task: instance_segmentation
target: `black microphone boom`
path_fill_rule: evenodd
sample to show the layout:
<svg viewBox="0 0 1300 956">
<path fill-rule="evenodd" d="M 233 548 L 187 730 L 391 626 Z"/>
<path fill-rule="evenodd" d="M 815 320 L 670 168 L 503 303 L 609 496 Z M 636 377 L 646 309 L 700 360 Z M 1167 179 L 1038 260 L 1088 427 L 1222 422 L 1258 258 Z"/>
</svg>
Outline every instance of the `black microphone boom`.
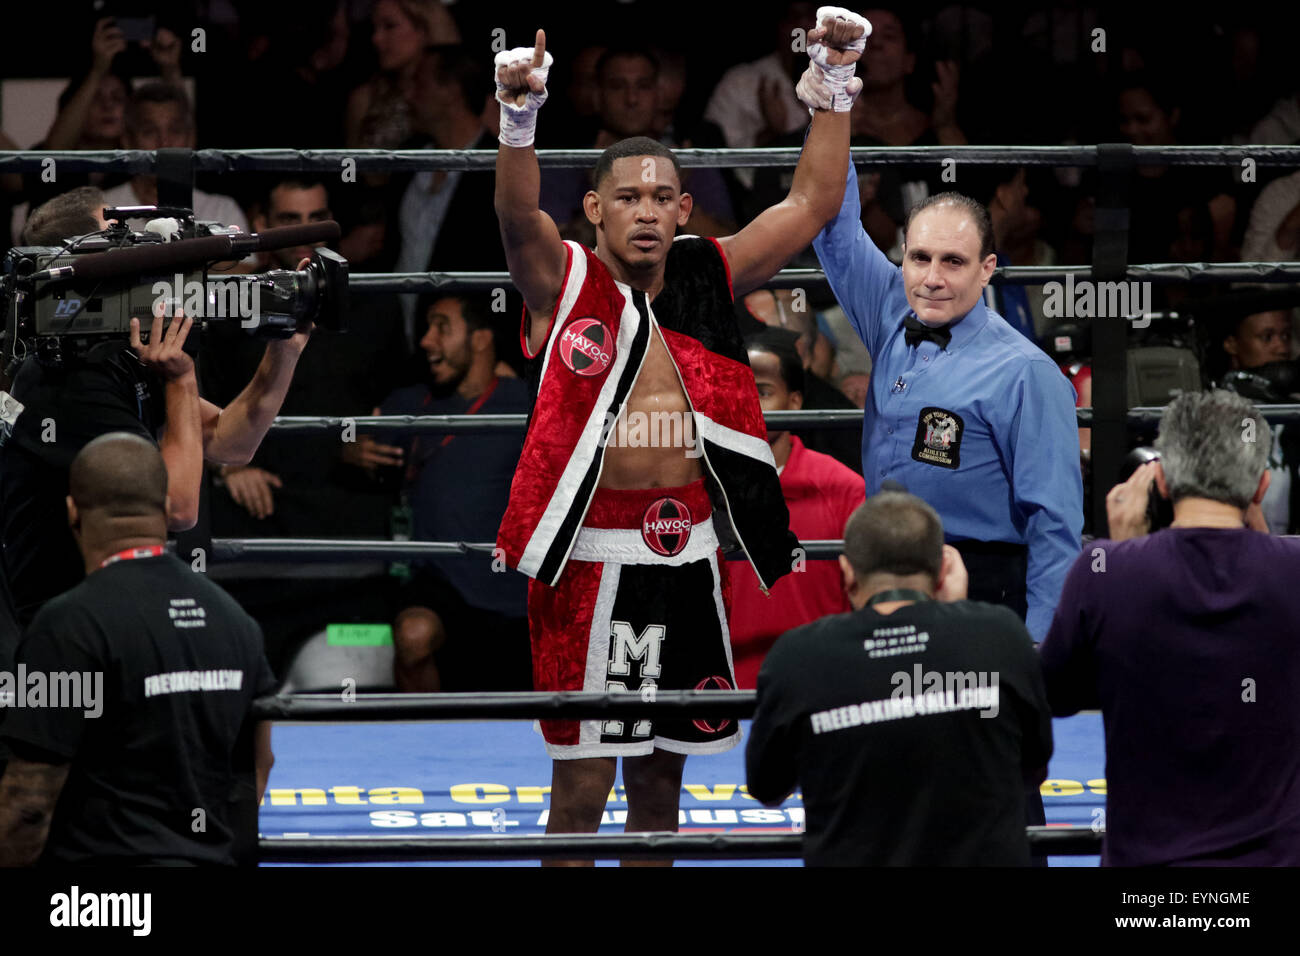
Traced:
<svg viewBox="0 0 1300 956">
<path fill-rule="evenodd" d="M 220 235 L 135 246 L 130 248 L 90 254 L 78 258 L 70 265 L 48 270 L 48 276 L 38 274 L 35 279 L 96 281 L 123 276 L 157 275 L 210 262 L 242 258 L 250 252 L 289 248 L 339 240 L 342 231 L 336 221 L 273 228 L 260 233 Z"/>
<path fill-rule="evenodd" d="M 331 220 L 314 223 L 273 228 L 251 235 L 256 239 L 255 250 L 262 251 L 313 245 L 318 242 L 337 242 L 341 236 L 341 228 L 337 222 Z"/>
<path fill-rule="evenodd" d="M 234 247 L 231 236 L 210 236 L 201 238 L 137 246 L 129 248 L 95 253 L 77 258 L 71 265 L 49 270 L 53 279 L 96 281 L 117 277 L 164 273 L 185 267 L 231 258 Z"/>
</svg>

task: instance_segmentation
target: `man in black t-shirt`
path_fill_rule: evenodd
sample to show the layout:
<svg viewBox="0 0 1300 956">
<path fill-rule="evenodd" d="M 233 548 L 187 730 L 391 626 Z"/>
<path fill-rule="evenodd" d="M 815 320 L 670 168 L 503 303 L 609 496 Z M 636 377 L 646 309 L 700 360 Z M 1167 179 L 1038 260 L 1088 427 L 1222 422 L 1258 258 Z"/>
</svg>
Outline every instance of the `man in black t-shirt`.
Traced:
<svg viewBox="0 0 1300 956">
<path fill-rule="evenodd" d="M 0 735 L 14 753 L 0 781 L 0 864 L 227 864 L 247 861 L 256 839 L 256 812 L 272 762 L 269 724 L 250 721 L 250 701 L 275 689 L 256 623 L 221 589 L 165 552 L 167 472 L 159 451 L 143 436 L 112 432 L 88 443 L 71 465 L 68 519 L 83 557 L 86 580 L 43 606 L 17 651 L 15 671 L 0 688 L 12 697 L 1 711 Z"/>
<path fill-rule="evenodd" d="M 784 634 L 767 656 L 757 682 L 758 703 L 746 755 L 749 794 L 774 806 L 800 787 L 806 814 L 805 862 L 810 865 L 1024 865 L 1031 861 L 1025 830 L 1025 785 L 1041 783 L 1052 748 L 1051 721 L 1037 654 L 1022 621 L 1007 608 L 965 600 L 967 577 L 958 552 L 945 544 L 936 512 L 919 498 L 900 492 L 881 492 L 857 508 L 846 526 L 840 563 L 853 612 L 829 617 Z"/>
</svg>

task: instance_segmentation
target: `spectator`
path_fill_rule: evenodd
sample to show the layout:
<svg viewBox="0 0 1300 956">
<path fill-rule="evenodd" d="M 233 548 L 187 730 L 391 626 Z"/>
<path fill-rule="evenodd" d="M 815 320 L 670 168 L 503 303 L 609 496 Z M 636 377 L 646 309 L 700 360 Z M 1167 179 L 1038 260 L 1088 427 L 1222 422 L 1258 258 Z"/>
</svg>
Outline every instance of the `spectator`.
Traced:
<svg viewBox="0 0 1300 956">
<path fill-rule="evenodd" d="M 1220 328 L 1219 355 L 1210 357 L 1215 368 L 1256 373 L 1264 389 L 1256 395 L 1241 382 L 1231 386 L 1247 397 L 1279 404 L 1291 403 L 1296 385 L 1288 387 L 1273 384 L 1279 371 L 1295 380 L 1291 364 L 1293 331 L 1291 312 L 1296 296 L 1292 290 L 1270 290 L 1236 295 L 1218 301 L 1234 313 L 1216 324 Z M 1300 533 L 1300 427 L 1279 424 L 1271 427 L 1273 446 L 1267 462 L 1271 482 L 1260 508 L 1269 529 L 1280 534 Z"/>
<path fill-rule="evenodd" d="M 756 575 L 747 562 L 726 562 L 732 596 L 729 624 L 737 688 L 753 689 L 764 657 L 781 633 L 831 614 L 847 612 L 850 608 L 842 589 L 838 567 L 831 560 L 811 560 L 795 569 L 801 572 L 780 578 L 766 596 L 759 590 Z M 802 540 L 833 540 L 839 537 L 851 513 L 864 499 L 863 477 L 829 456 L 807 449 L 798 437 L 769 427 L 768 436 L 790 517 L 790 529 Z M 746 345 L 763 412 L 802 408 L 805 373 L 800 359 L 786 337 L 771 329 L 746 337 Z"/>
<path fill-rule="evenodd" d="M 374 5 L 372 42 L 377 55 L 378 72 L 351 93 L 346 110 L 346 143 L 347 147 L 398 148 L 413 134 L 411 103 L 416 73 L 419 68 L 422 51 L 431 44 L 460 44 L 459 30 L 446 6 L 437 0 L 378 0 Z"/>
<path fill-rule="evenodd" d="M 256 624 L 217 586 L 166 552 L 168 471 L 158 450 L 144 437 L 120 432 L 102 435 L 82 448 L 71 466 L 66 518 L 77 539 L 87 578 L 44 608 L 31 625 L 16 657 L 29 674 L 79 674 L 84 697 L 46 701 L 55 706 L 11 708 L 1 730 L 14 755 L 0 780 L 0 865 L 51 864 L 228 864 L 253 862 L 257 835 L 256 816 L 272 763 L 270 723 L 250 719 L 251 700 L 275 690 Z"/>
<path fill-rule="evenodd" d="M 733 67 L 721 77 L 709 100 L 703 117 L 720 128 L 727 148 L 746 148 L 771 145 L 781 136 L 803 131 L 807 123 L 807 109 L 795 98 L 794 89 L 801 70 L 796 61 L 793 42 L 796 32 L 815 20 L 816 4 L 808 2 L 786 3 L 773 35 L 775 50 L 760 59 Z M 753 168 L 737 170 L 737 177 L 746 190 L 754 186 Z"/>
<path fill-rule="evenodd" d="M 417 570 L 394 626 L 395 678 L 398 689 L 410 691 L 530 690 L 532 686 L 525 578 L 495 571 L 505 567 L 487 554 L 431 560 Z M 495 432 L 471 436 L 423 435 L 390 446 L 365 437 L 357 449 L 372 467 L 404 465 L 416 540 L 486 542 L 495 540 L 523 443 L 519 432 Z M 480 300 L 464 296 L 423 297 L 421 305 L 429 327 L 421 343 L 430 363 L 427 383 L 394 391 L 378 411 L 385 415 L 516 414 L 529 411 L 528 388 L 520 378 L 499 377 L 491 316 Z"/>
<path fill-rule="evenodd" d="M 744 332 L 759 331 L 759 322 L 774 332 L 771 341 L 784 341 L 796 350 L 805 371 L 801 408 L 809 410 L 846 409 L 854 407 L 850 401 L 815 370 L 820 368 L 828 375 L 833 374 L 834 354 L 813 313 L 806 308 L 796 308 L 792 291 L 759 289 L 745 296 L 736 307 Z M 813 428 L 795 431 L 796 435 L 808 448 L 830 456 L 860 474 L 861 461 L 860 434 L 857 429 Z"/>
<path fill-rule="evenodd" d="M 557 97 L 552 100 L 552 106 L 559 107 L 555 123 L 539 131 L 539 145 L 563 148 L 578 143 L 587 143 L 593 141 L 600 128 L 596 90 L 596 65 L 607 49 L 604 45 L 594 44 L 580 48 L 567 63 L 564 59 L 557 61 L 555 71 L 568 69 L 568 80 L 563 101 Z M 552 78 L 556 77 L 556 72 L 551 73 Z"/>
<path fill-rule="evenodd" d="M 496 224 L 482 212 L 493 203 L 493 181 L 486 173 L 438 170 L 414 173 L 402 195 L 398 217 L 401 247 L 394 270 L 399 272 L 448 271 L 505 271 L 506 264 Z M 416 138 L 409 144 L 421 148 L 458 149 L 495 149 L 495 139 L 485 127 L 484 111 L 496 112 L 490 69 L 456 46 L 426 49 L 415 75 L 412 120 Z M 413 345 L 418 338 L 415 295 L 401 296 L 406 337 Z"/>
<path fill-rule="evenodd" d="M 1242 261 L 1294 261 L 1300 256 L 1300 173 L 1296 172 L 1277 179 L 1265 186 L 1252 206 L 1241 252 Z"/>
<path fill-rule="evenodd" d="M 136 89 L 131 96 L 126 112 L 124 141 L 128 149 L 153 150 L 164 148 L 195 148 L 195 127 L 189 100 L 183 89 L 161 82 L 153 82 Z M 248 223 L 240 206 L 230 197 L 193 189 L 193 210 L 196 219 L 216 222 L 248 232 Z M 158 201 L 157 177 L 147 174 L 137 174 L 129 182 L 105 191 L 105 201 L 111 206 L 157 205 Z M 256 260 L 250 256 L 245 261 L 250 268 Z M 143 219 L 132 219 L 136 223 L 143 223 Z"/>
<path fill-rule="evenodd" d="M 656 95 L 655 116 L 651 135 L 663 141 L 679 141 L 685 147 L 690 147 L 689 138 L 682 134 L 677 115 L 679 106 L 687 85 L 687 70 L 686 57 L 680 53 L 666 50 L 656 50 L 653 54 L 659 65 L 656 84 Z"/>
<path fill-rule="evenodd" d="M 986 174 L 972 177 L 976 184 L 970 191 L 972 197 L 983 202 L 988 209 L 998 267 L 1037 264 L 1031 261 L 1015 261 L 1009 253 L 1013 243 L 1020 254 L 1033 256 L 1034 242 L 1040 218 L 1037 211 L 1028 204 L 1027 174 L 1025 167 L 999 167 Z M 1036 341 L 1035 318 L 1030 297 L 1025 286 L 1013 283 L 989 284 L 985 289 L 985 304 L 999 314 L 1014 328 L 1032 341 Z"/>
<path fill-rule="evenodd" d="M 1205 171 L 1188 166 L 1143 166 L 1136 168 L 1139 186 L 1132 191 L 1129 237 L 1129 260 L 1140 263 L 1173 261 L 1180 262 L 1236 260 L 1236 252 L 1231 248 L 1236 209 L 1235 199 L 1208 179 Z M 1169 78 L 1151 73 L 1124 74 L 1115 86 L 1115 101 L 1120 135 L 1124 141 L 1141 146 L 1172 145 L 1178 142 L 1177 132 L 1182 114 L 1174 84 Z M 1092 236 L 1091 214 L 1096 202 L 1090 197 L 1079 201 L 1082 213 L 1075 218 L 1086 236 Z M 1156 293 L 1171 305 L 1185 298 L 1185 291 L 1171 289 Z"/>
<path fill-rule="evenodd" d="M 92 59 L 88 69 L 71 79 L 58 99 L 58 112 L 44 139 L 30 148 L 41 150 L 98 150 L 123 148 L 125 109 L 131 86 L 130 76 L 123 70 L 119 56 L 127 47 L 127 42 L 112 18 L 102 18 L 96 23 L 91 42 Z M 17 235 L 27 214 L 58 194 L 81 185 L 91 185 L 103 188 L 126 179 L 121 174 L 92 172 L 88 173 L 61 173 L 53 184 L 40 175 L 22 176 L 27 202 L 14 209 L 13 233 Z M 148 47 L 165 83 L 180 85 L 180 41 L 168 30 L 162 27 Z"/>
<path fill-rule="evenodd" d="M 944 544 L 939 516 L 919 498 L 899 492 L 882 492 L 859 507 L 846 525 L 840 567 L 853 612 L 828 617 L 785 634 L 768 655 L 758 678 L 758 702 L 745 757 L 749 794 L 771 807 L 799 788 L 805 809 L 804 859 L 807 865 L 1028 865 L 1030 856 L 1025 827 L 1025 785 L 1038 788 L 1052 752 L 1052 728 L 1037 654 L 1024 626 L 1008 609 L 966 600 L 966 577 L 959 553 Z"/>
<path fill-rule="evenodd" d="M 1279 99 L 1268 113 L 1251 129 L 1247 142 L 1251 144 L 1290 145 L 1300 142 L 1300 90 Z"/>
<path fill-rule="evenodd" d="M 220 467 L 227 496 L 255 521 L 226 522 L 234 536 L 289 537 L 382 537 L 387 528 L 388 500 L 357 466 L 348 464 L 349 444 L 332 437 L 297 437 L 265 440 L 250 464 Z M 286 394 L 281 410 L 283 415 L 322 415 L 344 417 L 366 415 L 397 383 L 407 360 L 393 296 L 357 295 L 350 299 L 346 333 L 318 330 L 303 351 L 297 373 Z M 277 179 L 267 191 L 253 220 L 257 230 L 331 220 L 329 195 L 323 182 L 309 177 Z M 259 364 L 267 343 L 228 326 L 211 332 L 203 353 L 204 380 L 218 397 L 232 396 Z M 269 268 L 294 269 L 324 242 L 266 252 Z"/>
<path fill-rule="evenodd" d="M 870 373 L 851 372 L 844 375 L 839 382 L 838 386 L 841 392 L 852 401 L 857 408 L 864 409 L 870 385 Z"/>
<path fill-rule="evenodd" d="M 313 7 L 311 16 L 302 16 L 302 9 L 290 4 L 256 4 L 241 13 L 240 28 L 249 34 L 237 68 L 222 76 L 221 95 L 239 106 L 239 146 L 263 148 L 339 148 L 345 141 L 345 111 L 337 108 L 350 95 L 352 88 L 345 62 L 351 30 L 344 0 L 327 0 Z M 288 108 L 268 108 L 271 100 Z"/>
<path fill-rule="evenodd" d="M 1107 819 L 1101 862 L 1110 866 L 1181 865 L 1294 866 L 1300 863 L 1300 698 L 1292 691 L 1300 682 L 1300 610 L 1293 593 L 1300 570 L 1300 550 L 1295 541 L 1256 533 L 1258 508 L 1269 487 L 1270 430 L 1262 415 L 1244 398 L 1220 390 L 1179 395 L 1164 411 L 1156 444 L 1161 460 L 1144 465 L 1106 497 L 1111 540 L 1097 539 L 1072 567 L 1041 655 L 1051 712 L 1060 717 L 1099 706 L 1106 726 Z M 1147 502 L 1153 480 L 1161 495 L 1173 501 L 1174 526 L 1146 535 Z"/>
<path fill-rule="evenodd" d="M 604 52 L 597 64 L 597 99 L 600 128 L 592 145 L 603 150 L 621 139 L 652 134 L 656 128 L 659 63 L 649 51 L 639 48 L 614 47 Z M 574 238 L 588 246 L 595 246 L 595 230 L 583 210 L 584 197 L 592 188 L 591 171 L 583 169 L 556 169 L 542 171 L 542 210 L 552 217 L 566 238 Z M 728 235 L 736 230 L 734 214 L 724 180 L 716 170 L 703 168 L 683 172 L 682 190 L 694 197 L 694 206 L 685 230 L 691 234 L 706 236 Z M 667 146 L 677 146 L 674 142 L 660 140 Z"/>
</svg>

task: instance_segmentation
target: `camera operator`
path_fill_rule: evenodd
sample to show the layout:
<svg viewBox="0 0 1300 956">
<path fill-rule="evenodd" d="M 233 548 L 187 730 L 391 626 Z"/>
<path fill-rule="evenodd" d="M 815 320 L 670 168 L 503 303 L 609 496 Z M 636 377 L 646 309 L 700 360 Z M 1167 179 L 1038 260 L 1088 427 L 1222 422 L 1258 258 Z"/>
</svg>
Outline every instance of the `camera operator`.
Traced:
<svg viewBox="0 0 1300 956">
<path fill-rule="evenodd" d="M 1293 593 L 1300 574 L 1300 542 L 1256 532 L 1257 522 L 1248 522 L 1248 508 L 1263 501 L 1271 480 L 1267 467 L 1272 435 L 1261 413 L 1244 398 L 1224 390 L 1180 394 L 1165 410 L 1155 445 L 1161 459 L 1145 464 L 1106 497 L 1111 539 L 1094 540 L 1070 569 L 1050 631 L 1040 649 L 1049 702 L 1056 717 L 1100 706 L 1106 727 L 1107 817 L 1102 859 L 1105 865 L 1298 865 L 1300 861 L 1300 699 L 1293 690 L 1300 684 L 1300 606 Z M 1173 526 L 1148 535 L 1146 512 L 1151 483 L 1173 502 Z"/>
<path fill-rule="evenodd" d="M 22 410 L 4 422 L 0 447 L 0 527 L 4 573 L 17 623 L 25 628 L 43 602 L 75 585 L 84 576 L 76 546 L 63 518 L 69 466 L 79 450 L 99 434 L 121 430 L 157 441 L 168 471 L 171 504 L 167 516 L 169 531 L 189 529 L 196 522 L 203 460 L 223 464 L 246 464 L 252 457 L 280 407 L 311 331 L 310 326 L 289 338 L 269 341 L 253 379 L 224 409 L 199 397 L 193 361 L 184 349 L 193 321 L 178 309 L 165 326 L 162 314 L 155 315 L 147 344 L 143 342 L 138 321 L 132 318 L 129 341 L 94 348 L 85 358 L 55 369 L 28 357 L 18 368 L 11 391 Z M 70 236 L 94 231 L 101 227 L 102 193 L 85 191 L 42 232 L 26 231 L 25 242 L 50 245 Z M 7 660 L 16 634 L 0 642 L 0 664 Z M 44 206 L 33 215 L 33 224 L 41 222 Z"/>
</svg>

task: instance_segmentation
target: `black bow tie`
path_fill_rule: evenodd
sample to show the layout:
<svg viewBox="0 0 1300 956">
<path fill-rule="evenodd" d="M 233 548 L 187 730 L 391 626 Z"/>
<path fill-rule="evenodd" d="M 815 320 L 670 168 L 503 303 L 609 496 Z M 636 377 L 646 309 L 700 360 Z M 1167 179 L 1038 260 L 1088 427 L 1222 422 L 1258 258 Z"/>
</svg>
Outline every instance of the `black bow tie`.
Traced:
<svg viewBox="0 0 1300 956">
<path fill-rule="evenodd" d="M 935 342 L 942 349 L 946 349 L 952 337 L 950 326 L 931 327 L 924 324 L 914 317 L 909 315 L 905 319 L 905 339 L 908 346 L 916 346 L 922 341 L 927 339 Z"/>
</svg>

